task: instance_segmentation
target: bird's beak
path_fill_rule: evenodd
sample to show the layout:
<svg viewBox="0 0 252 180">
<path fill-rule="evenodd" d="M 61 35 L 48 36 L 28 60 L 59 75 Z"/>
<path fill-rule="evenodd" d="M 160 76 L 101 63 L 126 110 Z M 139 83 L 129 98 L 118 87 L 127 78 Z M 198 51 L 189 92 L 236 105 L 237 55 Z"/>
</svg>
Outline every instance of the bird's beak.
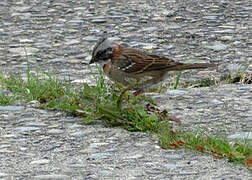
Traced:
<svg viewBox="0 0 252 180">
<path fill-rule="evenodd" d="M 89 63 L 89 64 L 93 64 L 94 62 L 94 58 L 92 58 Z"/>
</svg>

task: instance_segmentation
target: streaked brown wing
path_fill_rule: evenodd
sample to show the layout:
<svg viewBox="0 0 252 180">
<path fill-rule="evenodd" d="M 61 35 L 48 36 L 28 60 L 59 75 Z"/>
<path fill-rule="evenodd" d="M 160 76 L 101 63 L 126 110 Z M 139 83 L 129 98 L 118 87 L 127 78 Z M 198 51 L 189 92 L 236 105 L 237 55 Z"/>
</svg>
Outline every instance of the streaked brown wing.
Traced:
<svg viewBox="0 0 252 180">
<path fill-rule="evenodd" d="M 141 51 L 133 49 L 127 49 L 127 48 L 123 50 L 123 52 L 120 58 L 119 58 L 121 61 L 117 63 L 120 64 L 120 69 L 127 73 L 131 73 L 136 74 L 144 72 L 159 70 L 173 68 L 173 67 L 181 64 L 181 63 L 173 61 L 173 60 L 155 55 L 151 55 Z"/>
</svg>

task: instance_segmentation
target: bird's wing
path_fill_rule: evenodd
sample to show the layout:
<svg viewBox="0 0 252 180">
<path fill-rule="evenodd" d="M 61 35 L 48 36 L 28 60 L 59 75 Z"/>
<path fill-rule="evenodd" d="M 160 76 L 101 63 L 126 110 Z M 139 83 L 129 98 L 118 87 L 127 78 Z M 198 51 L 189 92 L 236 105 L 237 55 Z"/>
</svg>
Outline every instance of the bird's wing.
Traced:
<svg viewBox="0 0 252 180">
<path fill-rule="evenodd" d="M 127 73 L 131 73 L 135 74 L 152 71 L 166 69 L 168 70 L 169 68 L 173 69 L 176 65 L 180 65 L 183 63 L 176 62 L 172 60 L 167 58 L 149 54 L 146 53 L 138 50 L 125 48 L 120 56 L 116 60 L 118 64 L 117 65 L 120 69 Z"/>
</svg>

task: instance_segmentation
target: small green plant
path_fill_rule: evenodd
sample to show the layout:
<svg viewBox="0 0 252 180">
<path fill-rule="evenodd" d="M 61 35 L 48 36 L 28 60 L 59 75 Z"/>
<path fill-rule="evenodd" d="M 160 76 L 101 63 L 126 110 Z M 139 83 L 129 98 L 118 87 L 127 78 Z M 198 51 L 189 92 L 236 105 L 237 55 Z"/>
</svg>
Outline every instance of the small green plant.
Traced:
<svg viewBox="0 0 252 180">
<path fill-rule="evenodd" d="M 177 89 L 177 85 L 178 86 L 181 75 L 182 74 L 181 71 L 179 72 L 178 73 L 176 77 L 176 80 L 173 88 L 176 89 Z"/>
<path fill-rule="evenodd" d="M 91 119 L 100 119 L 104 120 L 111 126 L 121 126 L 128 130 L 133 131 L 149 131 L 156 132 L 158 128 L 158 124 L 162 121 L 166 121 L 169 117 L 162 112 L 158 111 L 150 110 L 149 107 L 154 107 L 153 100 L 149 99 L 144 96 L 135 96 L 127 91 L 131 88 L 123 88 L 119 83 L 115 86 L 111 86 L 109 83 L 105 83 L 104 77 L 101 69 L 99 69 L 99 75 L 94 77 L 96 80 L 97 86 L 92 88 L 85 84 L 82 93 L 83 99 L 92 99 L 91 103 L 92 105 L 91 111 L 90 115 L 83 119 L 89 123 Z"/>
<path fill-rule="evenodd" d="M 240 71 L 236 72 L 234 75 L 228 74 L 230 75 L 226 78 L 226 82 L 230 84 L 232 83 L 236 83 L 251 84 L 252 82 L 252 74 L 246 73 L 246 71 Z"/>
<path fill-rule="evenodd" d="M 161 133 L 159 134 L 160 142 L 161 147 L 165 148 L 175 148 L 184 147 L 188 149 L 195 150 L 204 153 L 210 154 L 216 157 L 217 158 L 226 158 L 231 162 L 239 163 L 243 165 L 246 161 L 252 154 L 252 147 L 250 143 L 248 142 L 241 142 L 231 143 L 227 140 L 226 135 L 218 136 L 220 135 L 210 135 L 203 131 L 195 130 L 197 131 L 183 131 L 174 133 L 165 133 L 167 134 Z"/>
<path fill-rule="evenodd" d="M 4 95 L 6 94 L 2 91 L 0 91 L 0 106 L 4 106 L 13 104 L 15 102 L 16 98 L 15 96 Z"/>
</svg>

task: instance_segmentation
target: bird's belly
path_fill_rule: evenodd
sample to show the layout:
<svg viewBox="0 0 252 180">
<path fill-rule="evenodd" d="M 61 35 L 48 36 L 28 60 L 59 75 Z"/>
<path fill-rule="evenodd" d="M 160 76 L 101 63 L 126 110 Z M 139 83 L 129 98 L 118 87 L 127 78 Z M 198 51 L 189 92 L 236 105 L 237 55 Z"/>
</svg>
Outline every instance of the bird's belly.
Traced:
<svg viewBox="0 0 252 180">
<path fill-rule="evenodd" d="M 137 79 L 135 78 L 136 77 L 130 76 L 126 73 L 117 69 L 112 69 L 111 67 L 111 70 L 107 73 L 105 73 L 112 81 L 121 83 L 122 85 L 126 86 L 132 83 L 136 83 L 137 81 Z"/>
</svg>

